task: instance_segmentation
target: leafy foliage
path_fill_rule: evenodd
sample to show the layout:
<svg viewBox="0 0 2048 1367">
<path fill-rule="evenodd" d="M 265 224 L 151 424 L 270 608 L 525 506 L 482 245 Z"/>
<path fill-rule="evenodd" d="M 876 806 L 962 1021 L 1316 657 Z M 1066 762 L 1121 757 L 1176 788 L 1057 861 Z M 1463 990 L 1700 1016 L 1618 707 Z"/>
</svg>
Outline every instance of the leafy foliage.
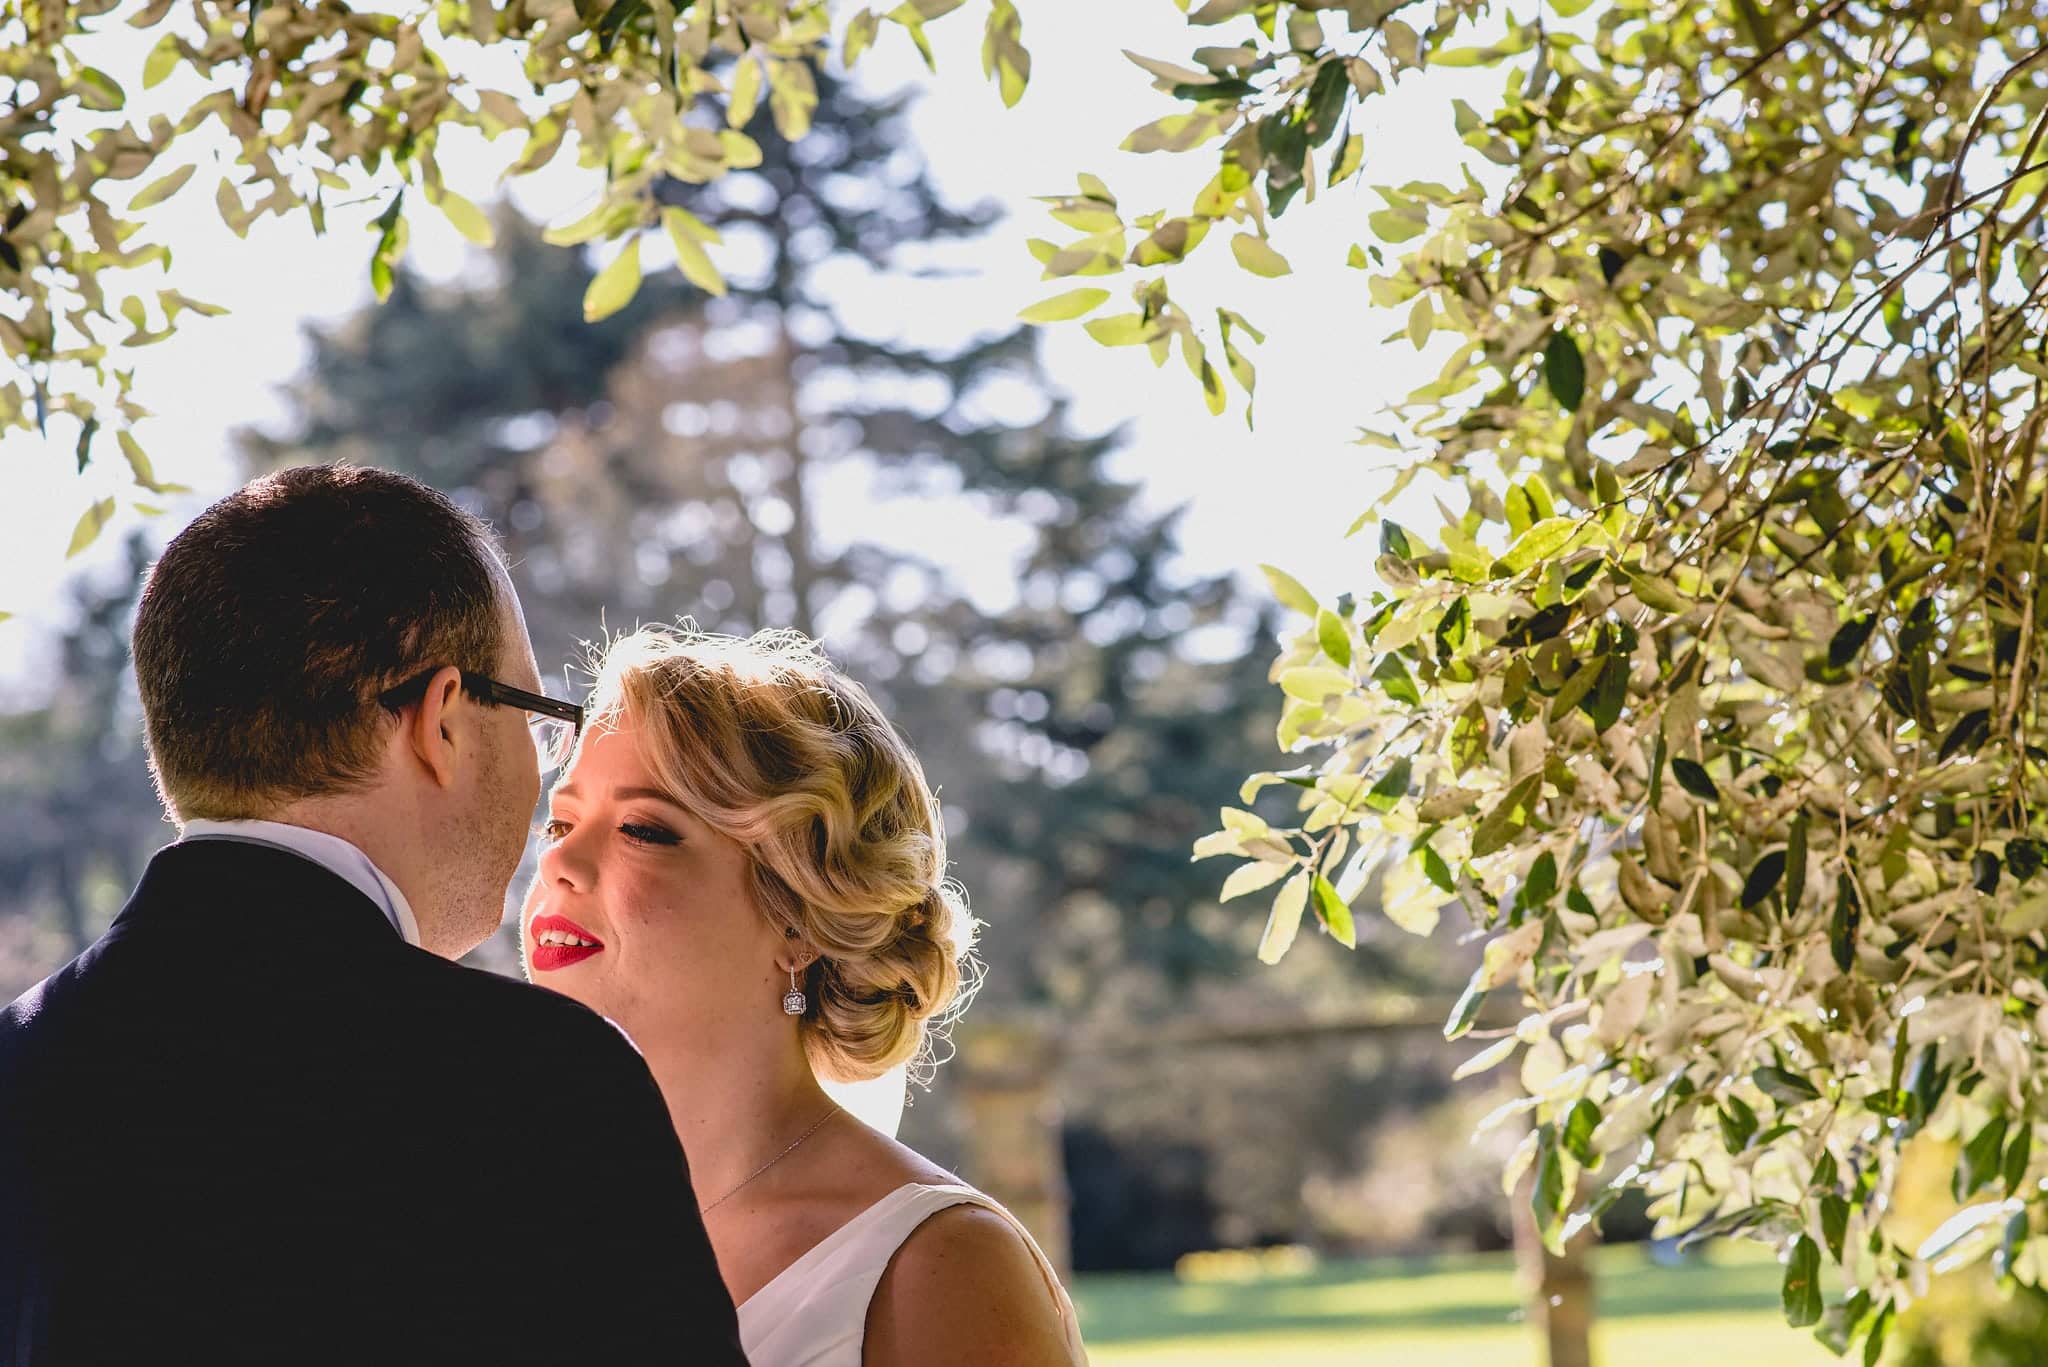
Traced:
<svg viewBox="0 0 2048 1367">
<path fill-rule="evenodd" d="M 1231 808 L 1196 854 L 1244 856 L 1232 882 L 1276 884 L 1261 957 L 1279 959 L 1305 916 L 1348 944 L 1347 906 L 1382 869 L 1395 924 L 1424 931 L 1455 904 L 1487 944 L 1446 1032 L 1464 1034 L 1487 996 L 1513 987 L 1531 1014 L 1475 1065 L 1520 1056 L 1531 1130 L 1505 1185 L 1532 1171 L 1543 1235 L 1555 1245 L 1630 1187 L 1647 1188 L 1666 1231 L 1739 1232 L 1783 1242 L 1787 1318 L 1871 1359 L 1928 1271 L 1995 1251 L 2007 1276 L 2042 1282 L 2037 1145 L 2048 1044 L 2048 886 L 2040 882 L 2048 729 L 2040 712 L 2048 471 L 2040 441 L 2048 363 L 2044 29 L 2035 8 L 2008 4 L 1570 2 L 1504 17 L 1471 0 L 1323 5 L 1211 0 L 1188 15 L 1205 37 L 1190 66 L 1134 57 L 1180 105 L 1125 146 L 1216 155 L 1217 171 L 1186 214 L 1131 222 L 1191 243 L 1225 220 L 1262 239 L 1271 219 L 1372 162 L 1345 133 L 1360 104 L 1431 67 L 1495 66 L 1505 79 L 1497 108 L 1451 110 L 1473 160 L 1460 183 L 1385 185 L 1352 259 L 1418 345 L 1451 338 L 1442 372 L 1360 436 L 1402 460 L 1379 520 L 1376 582 L 1327 604 L 1273 570 L 1278 597 L 1306 619 L 1271 669 L 1286 702 L 1277 741 L 1307 762 L 1245 783 L 1291 785 L 1302 815 L 1286 827 Z M 1169 290 L 1177 259 L 1126 252 L 1124 216 L 1108 186 L 1086 180 L 1054 210 L 1082 238 L 1034 245 L 1050 277 L 1140 269 L 1136 315 L 1089 327 L 1102 341 L 1201 350 L 1197 327 Z M 1900 1247 L 1882 1220 L 1901 1142 L 1925 1128 L 1963 1141 L 1955 1196 L 1976 1203 L 1926 1246 Z M 1823 1305 L 1821 1260 L 1841 1264 L 1849 1295 Z M 1433 488 L 1441 526 L 1425 534 L 1406 510 Z"/>
<path fill-rule="evenodd" d="M 46 429 L 52 411 L 79 421 L 78 467 L 91 461 L 96 433 L 117 434 L 142 489 L 161 493 L 134 428 L 148 416 L 132 394 L 137 349 L 173 336 L 183 314 L 220 312 L 173 289 L 140 290 L 128 273 L 172 262 L 168 244 L 148 241 L 146 213 L 181 195 L 211 194 L 225 223 L 240 237 L 263 215 L 305 214 L 323 232 L 328 204 L 373 197 L 384 204 L 367 267 L 379 299 L 391 292 L 408 237 L 408 217 L 423 200 L 474 241 L 489 242 L 490 220 L 442 182 L 441 136 L 454 127 L 525 138 L 511 175 L 539 172 L 568 148 L 603 187 L 597 207 L 550 236 L 556 242 L 618 241 L 609 268 L 592 281 L 583 314 L 594 321 L 622 308 L 640 286 L 639 241 L 660 223 L 676 242 L 681 271 L 699 288 L 718 293 L 723 280 L 688 225 L 663 214 L 655 188 L 669 178 L 699 184 L 761 163 L 761 144 L 747 129 L 765 123 L 791 141 L 809 132 L 831 26 L 823 0 L 413 0 L 397 5 L 241 3 L 237 0 L 148 0 L 125 21 L 156 40 L 136 71 L 109 72 L 89 64 L 120 0 L 0 0 L 0 352 L 20 373 L 0 381 L 0 428 Z M 983 65 L 1006 103 L 1015 104 L 1029 75 L 1018 13 L 1008 0 L 991 3 Z M 958 7 L 961 0 L 906 0 L 883 16 L 861 9 L 850 17 L 841 52 L 851 64 L 887 19 L 930 55 L 922 25 Z M 202 78 L 207 92 L 182 112 L 139 115 L 150 90 L 184 70 Z M 222 136 L 237 153 L 224 175 L 197 176 L 198 158 Z M 495 85 L 489 48 L 509 53 L 521 74 L 511 90 Z M 81 523 L 72 554 L 95 538 L 113 508 L 96 504 Z"/>
</svg>

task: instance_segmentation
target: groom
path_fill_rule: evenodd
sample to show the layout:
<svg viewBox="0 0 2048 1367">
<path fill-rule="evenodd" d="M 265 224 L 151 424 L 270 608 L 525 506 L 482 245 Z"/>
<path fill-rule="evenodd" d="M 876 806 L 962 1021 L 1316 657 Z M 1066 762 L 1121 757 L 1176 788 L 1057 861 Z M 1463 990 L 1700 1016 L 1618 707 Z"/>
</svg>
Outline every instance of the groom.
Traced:
<svg viewBox="0 0 2048 1367">
<path fill-rule="evenodd" d="M 713 1258 L 666 1108 L 637 1052 L 614 1026 L 565 998 L 451 963 L 495 930 L 541 785 L 522 694 L 544 707 L 533 652 L 513 590 L 484 527 L 424 485 L 379 470 L 309 466 L 259 480 L 213 505 L 171 542 L 148 579 L 133 633 L 151 767 L 181 840 L 160 852 L 105 937 L 0 1014 L 0 1367 L 157 1363 L 742 1365 L 734 1312 Z"/>
</svg>

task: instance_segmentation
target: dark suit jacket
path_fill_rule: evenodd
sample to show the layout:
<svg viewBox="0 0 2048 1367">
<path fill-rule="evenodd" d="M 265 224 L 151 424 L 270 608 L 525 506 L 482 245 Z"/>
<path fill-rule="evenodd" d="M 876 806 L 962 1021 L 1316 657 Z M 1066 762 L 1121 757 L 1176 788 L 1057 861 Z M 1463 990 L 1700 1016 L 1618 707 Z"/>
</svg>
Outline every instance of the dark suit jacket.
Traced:
<svg viewBox="0 0 2048 1367">
<path fill-rule="evenodd" d="M 243 842 L 206 839 L 161 850 L 110 931 L 75 961 L 0 1013 L 0 1367 L 123 1367 L 127 1364 L 641 1364 L 682 1367 L 742 1365 L 734 1314 L 697 1212 L 683 1155 L 647 1068 L 617 1028 L 565 997 L 450 963 L 403 943 L 376 906 L 340 877 L 290 852 Z"/>
</svg>

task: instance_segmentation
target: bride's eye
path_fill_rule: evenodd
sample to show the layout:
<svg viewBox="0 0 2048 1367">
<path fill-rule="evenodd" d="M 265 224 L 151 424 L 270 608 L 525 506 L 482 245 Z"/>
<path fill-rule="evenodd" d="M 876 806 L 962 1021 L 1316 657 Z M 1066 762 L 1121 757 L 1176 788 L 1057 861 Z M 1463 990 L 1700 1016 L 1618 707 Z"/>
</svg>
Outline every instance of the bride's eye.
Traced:
<svg viewBox="0 0 2048 1367">
<path fill-rule="evenodd" d="M 565 837 L 569 829 L 568 824 L 557 819 L 550 818 L 541 822 L 535 829 L 535 833 L 543 842 L 552 843 Z"/>
<path fill-rule="evenodd" d="M 672 846 L 680 844 L 680 837 L 665 828 L 648 824 L 628 822 L 620 825 L 618 830 L 633 842 L 645 845 Z"/>
</svg>

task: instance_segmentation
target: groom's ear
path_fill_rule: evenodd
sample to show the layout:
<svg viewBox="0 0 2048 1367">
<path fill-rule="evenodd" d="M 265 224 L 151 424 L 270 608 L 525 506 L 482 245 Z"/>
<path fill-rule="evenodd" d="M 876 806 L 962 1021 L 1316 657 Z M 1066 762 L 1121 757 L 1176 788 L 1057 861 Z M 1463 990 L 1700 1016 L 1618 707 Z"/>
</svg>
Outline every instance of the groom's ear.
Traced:
<svg viewBox="0 0 2048 1367">
<path fill-rule="evenodd" d="M 451 724 L 451 713 L 463 703 L 460 671 L 450 665 L 438 670 L 428 682 L 425 693 L 417 709 L 403 714 L 404 738 L 410 750 L 439 786 L 446 787 L 454 782 L 457 748 Z"/>
</svg>

